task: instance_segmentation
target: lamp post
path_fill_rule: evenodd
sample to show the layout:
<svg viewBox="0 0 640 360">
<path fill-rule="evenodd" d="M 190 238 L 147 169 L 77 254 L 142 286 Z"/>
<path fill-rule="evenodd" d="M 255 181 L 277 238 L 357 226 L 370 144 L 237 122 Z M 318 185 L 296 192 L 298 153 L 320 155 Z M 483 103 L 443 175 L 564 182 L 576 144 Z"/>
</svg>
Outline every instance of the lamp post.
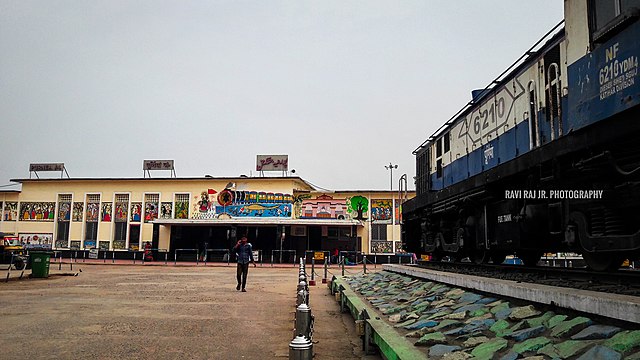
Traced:
<svg viewBox="0 0 640 360">
<path fill-rule="evenodd" d="M 389 165 L 385 165 L 385 169 L 390 170 L 390 190 L 393 191 L 393 178 L 392 173 L 393 175 L 393 171 L 394 167 L 396 170 L 398 167 L 398 165 L 392 165 L 392 164 L 390 161 Z"/>
</svg>

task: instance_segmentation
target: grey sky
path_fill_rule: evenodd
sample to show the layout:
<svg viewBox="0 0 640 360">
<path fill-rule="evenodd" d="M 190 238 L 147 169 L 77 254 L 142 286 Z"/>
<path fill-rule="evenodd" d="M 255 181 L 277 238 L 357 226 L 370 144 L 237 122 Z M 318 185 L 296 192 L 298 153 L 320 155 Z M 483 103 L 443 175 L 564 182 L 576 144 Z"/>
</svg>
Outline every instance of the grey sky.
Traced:
<svg viewBox="0 0 640 360">
<path fill-rule="evenodd" d="M 289 167 L 297 170 L 295 174 L 327 189 L 389 189 L 389 173 L 383 166 L 391 161 L 400 167 L 393 173 L 395 190 L 400 174 L 416 175 L 412 151 L 469 100 L 471 89 L 484 87 L 562 19 L 563 0 L 522 1 L 330 1 L 46 1 L 0 0 L 0 186 L 12 178 L 28 178 L 28 163 L 64 162 L 71 177 L 141 177 L 143 159 L 175 159 L 177 176 L 222 176 L 255 175 L 256 154 L 289 154 Z"/>
</svg>

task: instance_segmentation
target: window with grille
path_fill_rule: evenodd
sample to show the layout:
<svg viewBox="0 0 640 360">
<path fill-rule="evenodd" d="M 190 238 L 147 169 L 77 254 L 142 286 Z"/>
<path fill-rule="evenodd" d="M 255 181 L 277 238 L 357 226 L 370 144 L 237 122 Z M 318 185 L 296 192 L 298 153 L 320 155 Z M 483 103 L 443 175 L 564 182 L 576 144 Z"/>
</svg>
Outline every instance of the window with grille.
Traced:
<svg viewBox="0 0 640 360">
<path fill-rule="evenodd" d="M 98 224 L 99 213 L 100 203 L 100 194 L 88 194 L 86 197 L 86 205 L 85 228 L 85 240 L 97 240 Z"/>
<path fill-rule="evenodd" d="M 174 215 L 175 219 L 188 219 L 189 211 L 189 194 L 175 194 L 175 204 Z"/>
<path fill-rule="evenodd" d="M 56 240 L 56 247 L 68 247 L 69 234 L 71 213 L 72 194 L 62 194 L 58 196 L 58 215 L 57 219 Z"/>
<path fill-rule="evenodd" d="M 159 194 L 145 194 L 145 205 L 144 222 L 147 222 L 155 220 L 158 218 L 159 202 Z"/>
<path fill-rule="evenodd" d="M 385 224 L 372 224 L 371 227 L 371 240 L 387 240 L 387 225 Z"/>
</svg>

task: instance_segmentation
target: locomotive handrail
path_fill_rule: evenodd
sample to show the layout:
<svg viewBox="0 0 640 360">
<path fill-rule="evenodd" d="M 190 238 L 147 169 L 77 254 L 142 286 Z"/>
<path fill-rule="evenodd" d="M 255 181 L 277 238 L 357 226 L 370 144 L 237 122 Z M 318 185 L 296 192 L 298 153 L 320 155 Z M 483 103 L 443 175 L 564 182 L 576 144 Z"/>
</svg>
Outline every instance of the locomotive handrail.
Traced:
<svg viewBox="0 0 640 360">
<path fill-rule="evenodd" d="M 503 76 L 511 72 L 511 70 L 520 65 L 521 65 L 521 61 L 536 53 L 535 48 L 546 39 L 549 35 L 553 33 L 564 23 L 564 18 L 533 45 L 533 46 L 522 55 L 511 65 L 499 75 L 480 92 L 480 99 L 488 94 L 484 93 L 493 85 L 496 85 L 503 81 Z M 439 135 L 455 121 L 459 115 L 477 103 L 477 100 L 473 99 L 466 104 L 446 122 L 441 126 L 417 148 L 411 153 L 414 155 L 428 143 L 433 140 Z"/>
</svg>

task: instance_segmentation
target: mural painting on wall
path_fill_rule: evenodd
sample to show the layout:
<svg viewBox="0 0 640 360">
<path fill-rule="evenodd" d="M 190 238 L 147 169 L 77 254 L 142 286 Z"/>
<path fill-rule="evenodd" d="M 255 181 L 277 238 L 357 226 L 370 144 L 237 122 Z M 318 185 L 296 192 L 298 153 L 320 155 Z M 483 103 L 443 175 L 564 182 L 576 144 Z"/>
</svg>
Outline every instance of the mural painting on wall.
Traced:
<svg viewBox="0 0 640 360">
<path fill-rule="evenodd" d="M 401 224 L 402 218 L 402 209 L 401 202 L 399 199 L 395 199 L 394 202 L 395 211 L 394 216 L 394 224 L 397 225 Z"/>
<path fill-rule="evenodd" d="M 347 199 L 333 199 L 333 197 L 324 194 L 312 199 L 306 199 L 302 200 L 299 213 L 298 214 L 299 218 L 307 218 L 336 219 L 340 220 L 349 219 L 350 217 L 347 211 Z"/>
<path fill-rule="evenodd" d="M 99 249 L 104 251 L 109 250 L 110 245 L 109 241 L 99 241 Z"/>
<path fill-rule="evenodd" d="M 117 202 L 115 203 L 115 207 L 114 218 L 115 222 L 127 222 L 128 210 L 128 202 Z"/>
<path fill-rule="evenodd" d="M 347 199 L 346 202 L 348 211 L 350 216 L 354 219 L 364 221 L 362 220 L 367 220 L 368 210 L 368 198 L 358 195 Z"/>
<path fill-rule="evenodd" d="M 17 220 L 18 216 L 17 214 L 18 203 L 16 202 L 5 202 L 4 205 L 3 213 L 3 217 L 4 221 L 13 221 Z"/>
<path fill-rule="evenodd" d="M 211 219 L 215 218 L 216 213 L 215 204 L 216 199 L 215 194 L 217 193 L 214 189 L 209 189 L 203 192 L 198 196 L 194 196 L 193 207 L 191 214 L 192 219 Z"/>
<path fill-rule="evenodd" d="M 19 238 L 20 242 L 24 245 L 26 249 L 32 249 L 36 248 L 47 249 L 51 249 L 53 241 L 52 242 L 53 237 L 53 233 L 19 233 Z"/>
<path fill-rule="evenodd" d="M 371 216 L 372 222 L 383 224 L 391 224 L 392 218 L 392 200 L 388 199 L 376 199 L 371 201 Z"/>
<path fill-rule="evenodd" d="M 189 205 L 188 201 L 176 201 L 175 204 L 175 219 L 188 219 L 188 211 Z"/>
<path fill-rule="evenodd" d="M 248 191 L 233 191 L 226 189 L 221 191 L 218 197 L 218 204 L 215 211 L 220 215 L 225 214 L 232 217 L 291 217 L 293 197 L 289 194 Z"/>
<path fill-rule="evenodd" d="M 293 198 L 290 194 L 272 193 L 249 191 L 233 191 L 229 189 L 225 189 L 219 192 L 209 188 L 207 191 L 203 191 L 198 197 L 194 197 L 194 203 L 191 217 L 195 219 L 212 219 L 221 217 L 291 217 L 291 213 Z"/>
<path fill-rule="evenodd" d="M 130 221 L 133 222 L 140 222 L 141 220 L 142 203 L 140 202 L 134 202 L 132 203 L 131 204 L 131 217 Z"/>
<path fill-rule="evenodd" d="M 71 215 L 71 203 L 69 202 L 59 202 L 58 205 L 58 220 L 59 222 L 63 221 L 66 222 L 70 221 Z"/>
<path fill-rule="evenodd" d="M 20 221 L 53 221 L 55 216 L 55 202 L 22 202 L 20 205 Z"/>
<path fill-rule="evenodd" d="M 304 201 L 311 198 L 311 194 L 302 194 L 293 197 L 293 213 L 296 218 L 300 218 L 302 215 L 302 205 Z"/>
<path fill-rule="evenodd" d="M 75 250 L 79 250 L 81 247 L 81 241 L 71 241 L 70 244 L 70 249 Z"/>
<path fill-rule="evenodd" d="M 63 240 L 59 239 L 55 241 L 55 244 L 56 248 L 67 248 L 69 243 L 68 240 Z"/>
<path fill-rule="evenodd" d="M 371 244 L 371 252 L 374 253 L 393 253 L 393 242 L 389 241 L 372 241 Z"/>
<path fill-rule="evenodd" d="M 96 248 L 96 240 L 84 240 L 84 248 Z"/>
<path fill-rule="evenodd" d="M 98 220 L 99 212 L 99 208 L 100 204 L 91 202 L 86 204 L 86 222 L 97 222 Z"/>
<path fill-rule="evenodd" d="M 145 209 L 144 222 L 146 223 L 157 219 L 158 217 L 158 202 L 150 201 L 146 202 L 145 203 Z"/>
<path fill-rule="evenodd" d="M 126 241 L 124 240 L 113 240 L 113 249 L 125 249 L 126 247 Z"/>
<path fill-rule="evenodd" d="M 112 203 L 110 202 L 103 202 L 102 204 L 101 221 L 104 222 L 111 222 L 112 218 Z"/>
<path fill-rule="evenodd" d="M 73 205 L 72 221 L 77 222 L 82 222 L 83 218 L 83 213 L 84 203 L 82 202 L 74 202 Z"/>
<path fill-rule="evenodd" d="M 160 215 L 162 219 L 171 219 L 172 217 L 172 203 L 170 202 L 162 202 L 161 205 L 161 213 Z"/>
<path fill-rule="evenodd" d="M 402 247 L 402 242 L 400 241 L 394 241 L 394 244 L 395 252 L 404 252 L 404 251 Z"/>
</svg>

